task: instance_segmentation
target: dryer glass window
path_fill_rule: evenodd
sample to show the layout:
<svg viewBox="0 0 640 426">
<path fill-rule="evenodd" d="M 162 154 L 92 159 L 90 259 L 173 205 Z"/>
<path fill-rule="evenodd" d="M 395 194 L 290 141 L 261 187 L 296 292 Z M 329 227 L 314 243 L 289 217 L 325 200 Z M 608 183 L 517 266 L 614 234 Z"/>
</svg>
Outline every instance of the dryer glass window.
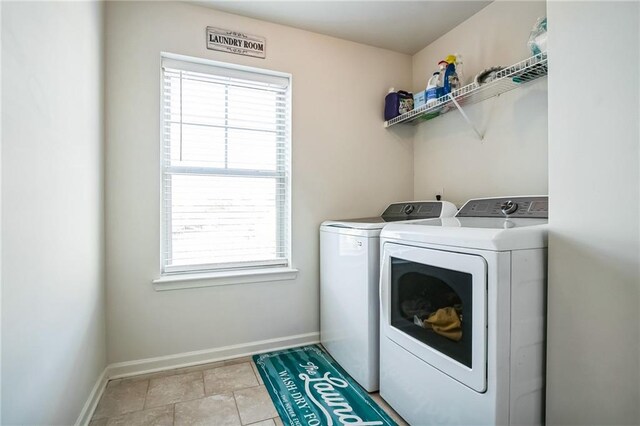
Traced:
<svg viewBox="0 0 640 426">
<path fill-rule="evenodd" d="M 392 257 L 391 262 L 391 309 L 390 313 L 391 325 L 400 331 L 420 341 L 424 344 L 469 367 L 472 367 L 472 274 L 446 269 Z"/>
</svg>

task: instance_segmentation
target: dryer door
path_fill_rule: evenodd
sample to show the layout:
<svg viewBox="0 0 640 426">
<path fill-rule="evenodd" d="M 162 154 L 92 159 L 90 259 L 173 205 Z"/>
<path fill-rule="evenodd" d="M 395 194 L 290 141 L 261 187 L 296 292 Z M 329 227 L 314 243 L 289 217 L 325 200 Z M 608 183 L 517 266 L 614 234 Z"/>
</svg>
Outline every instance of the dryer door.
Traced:
<svg viewBox="0 0 640 426">
<path fill-rule="evenodd" d="M 480 256 L 403 245 L 385 242 L 383 248 L 381 279 L 381 326 L 383 337 L 390 339 L 420 359 L 467 386 L 479 392 L 486 391 L 487 294 L 487 268 L 485 259 Z"/>
</svg>

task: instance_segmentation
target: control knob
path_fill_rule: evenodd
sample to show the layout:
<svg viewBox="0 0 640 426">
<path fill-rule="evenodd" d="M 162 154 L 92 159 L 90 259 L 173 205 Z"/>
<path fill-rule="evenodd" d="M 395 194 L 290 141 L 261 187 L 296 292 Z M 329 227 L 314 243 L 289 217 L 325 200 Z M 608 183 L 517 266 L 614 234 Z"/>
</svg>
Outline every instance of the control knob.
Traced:
<svg viewBox="0 0 640 426">
<path fill-rule="evenodd" d="M 408 204 L 404 207 L 403 212 L 407 215 L 408 215 L 412 213 L 415 210 L 415 206 L 411 205 L 412 204 Z"/>
<path fill-rule="evenodd" d="M 515 212 L 518 208 L 518 207 L 517 203 L 513 202 L 512 200 L 508 200 L 501 205 L 501 212 L 506 216 L 507 216 Z"/>
</svg>

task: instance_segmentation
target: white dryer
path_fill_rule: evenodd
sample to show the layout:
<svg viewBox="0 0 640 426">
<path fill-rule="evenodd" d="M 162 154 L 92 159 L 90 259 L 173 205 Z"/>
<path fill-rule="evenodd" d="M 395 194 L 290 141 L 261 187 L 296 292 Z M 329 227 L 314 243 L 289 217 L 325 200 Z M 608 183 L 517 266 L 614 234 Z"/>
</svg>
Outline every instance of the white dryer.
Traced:
<svg viewBox="0 0 640 426">
<path fill-rule="evenodd" d="M 390 222 L 406 221 L 429 218 L 452 217 L 457 211 L 454 204 L 444 201 L 417 201 L 390 204 L 380 217 L 330 221 L 323 222 L 320 228 L 320 336 L 322 344 L 338 363 L 364 388 L 370 392 L 378 390 L 379 376 L 379 304 L 378 295 L 379 273 L 379 238 L 382 228 Z"/>
<path fill-rule="evenodd" d="M 544 196 L 469 200 L 455 217 L 390 225 L 381 232 L 382 253 L 380 287 L 381 312 L 380 395 L 411 425 L 447 424 L 452 425 L 541 424 L 544 419 L 543 393 L 544 388 L 546 280 L 548 198 Z"/>
</svg>

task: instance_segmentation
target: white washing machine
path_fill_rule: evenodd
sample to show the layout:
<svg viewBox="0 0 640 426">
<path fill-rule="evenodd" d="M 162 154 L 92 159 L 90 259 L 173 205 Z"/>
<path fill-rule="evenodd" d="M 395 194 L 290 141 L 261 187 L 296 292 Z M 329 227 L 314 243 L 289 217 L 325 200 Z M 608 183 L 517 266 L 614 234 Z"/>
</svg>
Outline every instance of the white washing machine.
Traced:
<svg viewBox="0 0 640 426">
<path fill-rule="evenodd" d="M 471 199 L 461 208 L 456 217 L 389 225 L 381 233 L 381 266 L 380 291 L 381 308 L 380 363 L 380 394 L 410 425 L 474 425 L 541 424 L 544 419 L 544 384 L 547 234 L 548 200 L 547 196 Z"/>
<path fill-rule="evenodd" d="M 391 204 L 380 217 L 330 221 L 324 222 L 320 228 L 320 305 L 321 309 L 320 334 L 322 344 L 340 365 L 367 391 L 372 392 L 378 390 L 379 374 L 379 304 L 378 295 L 379 273 L 379 238 L 382 228 L 388 223 L 429 218 L 452 217 L 458 211 L 452 203 L 444 201 L 420 201 Z"/>
</svg>

